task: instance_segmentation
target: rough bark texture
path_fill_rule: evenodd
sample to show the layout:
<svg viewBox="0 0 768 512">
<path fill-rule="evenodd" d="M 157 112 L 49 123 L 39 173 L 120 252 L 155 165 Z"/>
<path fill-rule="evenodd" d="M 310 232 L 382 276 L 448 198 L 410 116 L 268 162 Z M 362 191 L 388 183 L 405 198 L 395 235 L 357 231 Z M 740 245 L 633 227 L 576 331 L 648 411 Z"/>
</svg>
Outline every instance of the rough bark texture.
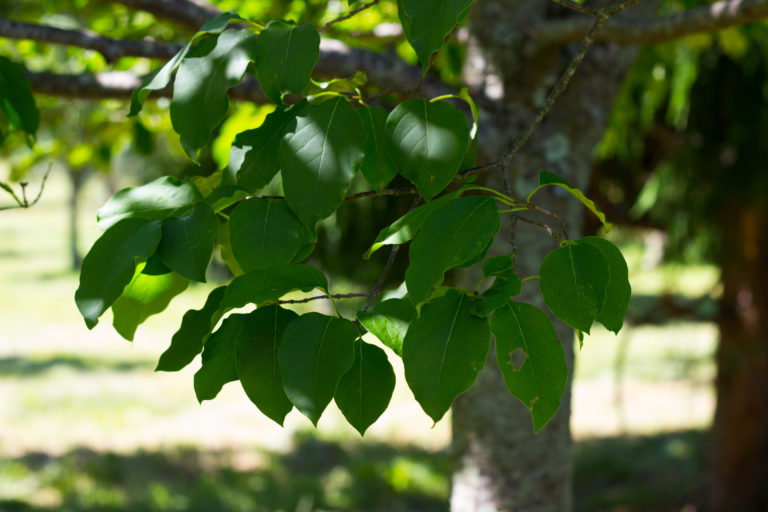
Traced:
<svg viewBox="0 0 768 512">
<path fill-rule="evenodd" d="M 564 511 L 572 510 L 570 412 L 570 382 L 559 413 L 538 435 L 534 435 L 528 410 L 508 393 L 492 356 L 474 387 L 456 401 L 453 410 L 453 445 L 455 460 L 451 506 L 452 512 L 526 511 Z M 499 101 L 483 105 L 482 159 L 491 160 L 500 157 L 510 142 L 533 116 L 575 51 L 576 47 L 550 48 L 535 54 L 526 54 L 521 50 L 534 34 L 529 28 L 547 17 L 572 15 L 539 0 L 480 0 L 474 6 L 468 22 L 471 34 L 468 51 L 466 80 L 474 88 Z M 523 197 L 533 186 L 541 169 L 557 173 L 579 187 L 585 187 L 591 170 L 593 149 L 602 136 L 613 102 L 636 52 L 631 48 L 599 46 L 593 48 L 565 94 L 561 98 L 552 113 L 507 169 L 509 187 L 505 186 L 501 172 L 489 177 L 495 187 L 509 188 L 514 196 Z M 499 253 L 519 250 L 518 271 L 521 276 L 537 275 L 539 262 L 558 244 L 544 230 L 519 222 L 502 226 L 494 251 Z M 583 213 L 579 204 L 567 195 L 555 193 L 536 195 L 543 206 L 558 213 L 567 222 L 570 238 L 577 238 L 582 230 Z M 573 368 L 573 331 L 557 322 L 558 336 L 564 344 L 569 368 Z M 529 281 L 523 287 L 528 300 L 538 296 L 537 281 Z M 544 217 L 535 221 L 552 223 L 552 219 Z"/>
</svg>

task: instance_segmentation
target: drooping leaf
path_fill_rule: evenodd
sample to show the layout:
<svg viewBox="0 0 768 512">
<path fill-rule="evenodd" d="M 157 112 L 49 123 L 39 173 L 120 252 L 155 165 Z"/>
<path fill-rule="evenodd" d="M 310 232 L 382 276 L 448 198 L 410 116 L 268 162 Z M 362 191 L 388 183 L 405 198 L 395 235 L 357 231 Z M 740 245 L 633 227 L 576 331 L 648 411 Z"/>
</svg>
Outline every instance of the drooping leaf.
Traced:
<svg viewBox="0 0 768 512">
<path fill-rule="evenodd" d="M 441 48 L 445 39 L 465 16 L 474 0 L 398 0 L 398 13 L 406 37 L 418 56 L 425 75 L 429 65 L 432 54 Z"/>
<path fill-rule="evenodd" d="M 152 276 L 164 275 L 172 272 L 160 259 L 157 253 L 153 253 L 147 260 L 142 269 L 142 273 Z"/>
<path fill-rule="evenodd" d="M 246 321 L 247 315 L 241 314 L 233 314 L 225 319 L 218 330 L 211 334 L 205 343 L 202 355 L 202 367 L 194 374 L 194 389 L 199 402 L 215 398 L 225 384 L 238 379 L 236 364 L 236 346 L 241 343 L 241 338 L 247 338 L 249 334 L 246 328 Z"/>
<path fill-rule="evenodd" d="M 589 334 L 591 326 L 603 307 L 610 275 L 607 261 L 599 249 L 589 244 L 570 244 L 549 253 L 542 262 L 540 269 L 540 286 L 544 302 L 553 314 L 572 327 Z"/>
<path fill-rule="evenodd" d="M 126 188 L 113 195 L 97 213 L 99 228 L 106 229 L 125 218 L 136 218 L 150 220 L 157 220 L 180 215 L 190 209 L 197 202 L 203 199 L 198 189 L 191 183 L 168 175 L 157 179 L 143 186 Z"/>
<path fill-rule="evenodd" d="M 594 202 L 586 197 L 582 191 L 572 186 L 564 179 L 552 173 L 543 170 L 539 175 L 539 180 L 540 184 L 528 196 L 527 200 L 529 203 L 533 195 L 541 189 L 547 186 L 557 186 L 567 191 L 576 198 L 588 209 L 597 216 L 603 225 L 607 234 L 612 228 L 612 224 L 608 222 L 605 215 L 597 206 Z"/>
<path fill-rule="evenodd" d="M 496 358 L 507 389 L 527 407 L 531 410 L 534 429 L 537 432 L 552 418 L 559 408 L 568 375 L 563 346 L 557 337 L 549 317 L 543 312 L 528 304 L 512 302 L 494 312 L 491 322 L 491 328 L 496 341 Z"/>
<path fill-rule="evenodd" d="M 308 240 L 308 234 L 305 227 L 288 206 L 286 201 L 257 198 L 251 198 L 239 204 L 232 212 L 230 218 L 229 234 L 234 256 L 242 269 L 247 272 L 290 263 Z"/>
<path fill-rule="evenodd" d="M 285 329 L 278 351 L 279 365 L 285 393 L 298 410 L 316 425 L 327 405 L 333 397 L 341 378 L 350 367 L 354 359 L 353 344 L 359 336 L 359 332 L 355 324 L 347 320 L 326 316 L 319 313 L 308 313 L 291 322 Z"/>
<path fill-rule="evenodd" d="M 429 200 L 446 187 L 457 173 L 467 151 L 469 139 L 469 129 L 467 121 L 463 114 L 449 103 L 443 101 L 431 102 L 424 100 L 408 100 L 401 103 L 389 114 L 386 124 L 389 154 L 400 173 L 414 183 L 425 199 Z"/>
<path fill-rule="evenodd" d="M 416 310 L 410 300 L 406 298 L 392 299 L 384 301 L 377 305 L 369 312 L 358 311 L 357 316 L 360 323 L 386 346 L 393 350 L 397 355 L 402 356 L 402 344 L 409 325 L 416 316 Z"/>
<path fill-rule="evenodd" d="M 231 181 L 253 193 L 266 186 L 280 170 L 278 155 L 280 143 L 284 135 L 287 125 L 296 118 L 297 113 L 308 104 L 306 100 L 301 101 L 289 107 L 280 106 L 266 117 L 263 124 L 257 128 L 240 133 L 236 137 L 231 150 L 227 173 Z"/>
<path fill-rule="evenodd" d="M 603 307 L 596 319 L 608 329 L 616 334 L 621 330 L 631 295 L 631 287 L 628 277 L 628 269 L 626 261 L 618 248 L 606 239 L 592 236 L 583 238 L 577 242 L 581 244 L 586 243 L 596 247 L 602 254 L 608 263 L 610 277 L 606 290 L 606 295 Z"/>
<path fill-rule="evenodd" d="M 0 143 L 4 140 L 8 132 L 12 130 L 21 130 L 29 136 L 35 136 L 39 125 L 40 115 L 35 103 L 30 84 L 24 73 L 25 69 L 23 65 L 14 62 L 5 57 L 0 56 Z"/>
<path fill-rule="evenodd" d="M 357 339 L 354 348 L 355 357 L 349 370 L 344 374 L 339 383 L 334 398 L 335 402 L 350 424 L 363 436 L 368 427 L 376 421 L 386 409 L 390 401 L 395 385 L 395 374 L 385 352 L 380 348 Z"/>
<path fill-rule="evenodd" d="M 210 260 L 217 231 L 219 227 L 219 220 L 209 205 L 205 203 L 197 203 L 189 214 L 183 217 L 173 217 L 164 220 L 162 224 L 162 238 L 157 248 L 157 252 L 164 264 L 182 276 L 195 281 L 205 282 L 205 273 Z"/>
<path fill-rule="evenodd" d="M 312 71 L 319 57 L 320 37 L 315 27 L 308 24 L 297 27 L 295 24 L 281 20 L 272 20 L 260 34 L 256 42 L 256 53 L 258 57 L 256 64 L 256 72 L 259 83 L 265 94 L 273 101 L 278 104 L 282 104 L 282 96 L 286 93 L 299 93 L 307 86 Z"/>
<path fill-rule="evenodd" d="M 139 264 L 136 269 L 134 277 L 117 300 L 112 304 L 113 320 L 113 326 L 120 335 L 127 340 L 132 341 L 137 327 L 149 317 L 164 311 L 172 299 L 184 291 L 189 284 L 188 280 L 174 273 L 168 273 L 157 275 L 151 275 L 144 272 L 145 264 Z"/>
<path fill-rule="evenodd" d="M 485 363 L 490 347 L 490 330 L 487 320 L 479 318 L 471 313 L 472 305 L 468 296 L 451 288 L 445 295 L 425 304 L 419 317 L 414 320 L 408 330 L 403 345 L 403 361 L 406 379 L 416 399 L 427 414 L 436 422 L 440 420 L 458 395 L 469 389 Z"/>
<path fill-rule="evenodd" d="M 299 316 L 292 311 L 273 305 L 258 309 L 247 316 L 245 328 L 248 335 L 239 337 L 236 346 L 237 374 L 244 390 L 250 399 L 263 414 L 282 426 L 286 415 L 294 407 L 284 392 L 278 361 L 278 349 L 284 331 L 287 325 Z"/>
<path fill-rule="evenodd" d="M 473 313 L 481 317 L 486 317 L 497 309 L 503 307 L 510 301 L 511 297 L 521 294 L 522 285 L 521 281 L 517 275 L 513 274 L 508 277 L 495 277 L 492 285 L 477 298 L 473 309 Z"/>
<path fill-rule="evenodd" d="M 342 97 L 316 105 L 308 105 L 299 113 L 295 122 L 288 129 L 280 147 L 279 154 L 286 200 L 291 208 L 308 228 L 314 231 L 316 222 L 329 216 L 336 210 L 343 200 L 350 182 L 362 159 L 365 143 L 365 135 L 361 121 L 350 104 Z"/>
<path fill-rule="evenodd" d="M 204 343 L 221 317 L 219 310 L 226 287 L 222 286 L 211 291 L 203 307 L 198 310 L 189 310 L 183 316 L 181 326 L 173 336 L 170 347 L 161 355 L 155 371 L 178 371 L 186 366 L 202 351 Z"/>
<path fill-rule="evenodd" d="M 366 107 L 357 111 L 365 128 L 366 137 L 365 154 L 361 167 L 362 174 L 374 190 L 379 192 L 388 185 L 398 172 L 391 159 L 386 146 L 387 140 L 386 124 L 388 113 L 383 107 Z"/>
<path fill-rule="evenodd" d="M 124 219 L 111 227 L 96 241 L 84 259 L 81 267 L 79 287 L 75 294 L 75 300 L 89 330 L 96 325 L 101 314 L 113 304 L 133 278 L 137 262 L 147 259 L 155 250 L 161 237 L 161 222 L 151 222 L 140 219 Z"/>
<path fill-rule="evenodd" d="M 499 216 L 498 209 L 493 198 L 481 196 L 467 196 L 450 201 L 432 213 L 425 222 L 421 231 L 412 242 L 409 252 L 410 263 L 405 275 L 406 284 L 410 297 L 414 304 L 418 304 L 428 299 L 434 288 L 443 281 L 444 273 L 449 269 L 463 266 L 471 262 L 486 251 L 499 227 Z"/>
<path fill-rule="evenodd" d="M 229 105 L 227 90 L 241 81 L 248 65 L 254 58 L 256 37 L 248 30 L 225 30 L 217 37 L 206 38 L 184 58 L 179 67 L 174 83 L 174 91 L 170 109 L 171 119 L 174 129 L 180 136 L 182 146 L 193 161 L 197 162 L 197 151 L 208 143 L 212 131 L 219 125 L 226 115 Z"/>
<path fill-rule="evenodd" d="M 350 78 L 336 78 L 323 82 L 311 80 L 304 93 L 308 97 L 315 103 L 322 101 L 324 96 L 327 99 L 345 94 L 355 94 L 360 87 L 364 86 L 367 82 L 367 73 L 364 71 L 356 71 L 354 75 Z"/>
<path fill-rule="evenodd" d="M 327 291 L 328 285 L 326 277 L 317 269 L 308 265 L 300 264 L 293 264 L 274 267 L 264 270 L 256 270 L 237 277 L 229 284 L 221 304 L 222 308 L 232 309 L 242 307 L 250 303 L 258 305 L 275 301 L 291 291 L 298 290 L 309 292 L 316 288 Z"/>
</svg>

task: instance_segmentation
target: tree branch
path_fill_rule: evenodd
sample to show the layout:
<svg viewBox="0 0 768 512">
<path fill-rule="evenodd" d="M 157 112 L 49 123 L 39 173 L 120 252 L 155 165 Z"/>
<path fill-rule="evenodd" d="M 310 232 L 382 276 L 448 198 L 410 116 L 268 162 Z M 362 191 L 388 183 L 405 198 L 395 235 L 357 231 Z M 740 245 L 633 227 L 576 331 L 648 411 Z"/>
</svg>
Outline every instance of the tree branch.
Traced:
<svg viewBox="0 0 768 512">
<path fill-rule="evenodd" d="M 106 0 L 107 2 L 120 4 L 132 9 L 147 12 L 162 20 L 168 21 L 190 31 L 195 32 L 209 19 L 222 13 L 217 7 L 204 0 Z"/>
</svg>

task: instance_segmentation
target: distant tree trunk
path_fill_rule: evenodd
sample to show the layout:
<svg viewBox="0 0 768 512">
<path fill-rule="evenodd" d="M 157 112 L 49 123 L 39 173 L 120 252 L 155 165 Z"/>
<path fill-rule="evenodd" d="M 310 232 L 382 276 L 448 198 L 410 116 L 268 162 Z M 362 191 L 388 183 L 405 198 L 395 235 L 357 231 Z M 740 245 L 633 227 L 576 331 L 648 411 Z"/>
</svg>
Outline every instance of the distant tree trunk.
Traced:
<svg viewBox="0 0 768 512">
<path fill-rule="evenodd" d="M 763 512 L 768 510 L 768 204 L 751 205 L 741 197 L 731 197 L 722 212 L 723 244 L 721 251 L 721 265 L 723 289 L 719 322 L 720 342 L 717 353 L 717 405 L 712 436 L 713 455 L 712 496 L 712 509 L 716 512 Z"/>
<path fill-rule="evenodd" d="M 452 512 L 520 511 L 525 512 L 566 512 L 572 509 L 570 413 L 570 382 L 558 414 L 538 435 L 534 435 L 528 410 L 508 393 L 496 365 L 493 348 L 488 363 L 472 389 L 458 398 L 453 409 L 453 447 L 455 458 L 451 507 Z M 575 47 L 536 48 L 534 26 L 546 17 L 572 14 L 540 0 L 479 0 L 470 13 L 469 27 L 471 34 L 467 52 L 465 80 L 476 90 L 483 90 L 488 97 L 499 97 L 498 101 L 482 105 L 481 159 L 488 161 L 500 158 L 513 139 L 531 119 L 574 54 Z M 634 48 L 610 46 L 595 46 L 552 113 L 507 170 L 511 192 L 518 199 L 534 187 L 539 171 L 544 169 L 557 173 L 579 187 L 586 187 L 592 166 L 592 151 L 601 138 L 614 100 L 636 53 Z M 538 263 L 558 244 L 541 229 L 518 222 L 514 228 L 509 224 L 501 228 L 493 252 L 507 253 L 519 247 L 518 272 L 523 276 L 538 275 Z M 544 193 L 536 199 L 565 219 L 571 238 L 578 238 L 582 230 L 583 212 L 578 202 L 564 194 Z M 556 327 L 559 338 L 564 343 L 569 369 L 573 370 L 573 330 L 558 322 Z M 528 301 L 538 294 L 537 281 L 523 285 Z M 488 178 L 498 189 L 506 188 L 500 172 Z M 552 223 L 545 216 L 534 220 Z"/>
<path fill-rule="evenodd" d="M 68 208 L 69 220 L 68 233 L 69 245 L 70 263 L 72 270 L 77 270 L 81 267 L 82 258 L 79 251 L 78 209 L 79 205 L 79 197 L 81 188 L 84 181 L 85 172 L 81 170 L 68 169 L 67 174 L 70 181 L 70 192 Z"/>
</svg>

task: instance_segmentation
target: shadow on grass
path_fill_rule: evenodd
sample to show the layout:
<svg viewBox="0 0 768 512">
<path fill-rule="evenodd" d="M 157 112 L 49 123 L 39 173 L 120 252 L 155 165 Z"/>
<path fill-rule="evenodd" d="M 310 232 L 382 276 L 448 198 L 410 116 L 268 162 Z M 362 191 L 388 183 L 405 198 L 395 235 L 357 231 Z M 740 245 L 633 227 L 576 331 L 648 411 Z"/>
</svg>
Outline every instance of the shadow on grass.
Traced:
<svg viewBox="0 0 768 512">
<path fill-rule="evenodd" d="M 130 371 L 140 369 L 153 369 L 153 363 L 148 361 L 116 361 L 93 358 L 87 358 L 76 356 L 57 355 L 49 358 L 37 358 L 11 357 L 0 358 L 0 378 L 13 376 L 26 377 L 36 376 L 56 368 L 62 367 L 84 372 L 100 370 L 121 371 Z"/>
<path fill-rule="evenodd" d="M 254 451 L 200 451 L 190 448 L 128 454 L 102 453 L 81 449 L 56 457 L 36 453 L 0 462 L 0 512 L 19 512 L 52 510 L 68 512 L 93 511 L 236 511 L 263 512 L 358 511 L 435 512 L 448 510 L 450 461 L 447 452 L 430 452 L 415 447 L 395 448 L 380 443 L 336 442 L 320 441 L 308 435 L 298 435 L 292 452 L 283 454 Z M 685 432 L 648 437 L 602 439 L 576 443 L 576 511 L 677 512 L 687 503 L 693 503 L 700 490 L 701 451 L 704 438 L 702 432 Z"/>
</svg>

